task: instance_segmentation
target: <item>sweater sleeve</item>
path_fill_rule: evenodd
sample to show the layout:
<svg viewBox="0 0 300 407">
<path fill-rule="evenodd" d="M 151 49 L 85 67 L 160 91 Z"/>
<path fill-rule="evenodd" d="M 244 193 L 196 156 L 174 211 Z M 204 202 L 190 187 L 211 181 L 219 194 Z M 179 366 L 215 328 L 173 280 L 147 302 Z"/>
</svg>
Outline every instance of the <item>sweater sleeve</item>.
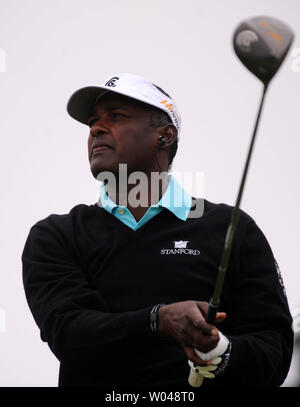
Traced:
<svg viewBox="0 0 300 407">
<path fill-rule="evenodd" d="M 249 224 L 241 249 L 237 270 L 236 283 L 234 288 L 233 315 L 228 315 L 228 319 L 231 319 L 231 328 L 228 337 L 232 343 L 232 349 L 229 364 L 225 371 L 223 380 L 229 381 L 230 385 L 255 386 L 278 386 L 282 384 L 287 375 L 290 365 L 293 347 L 293 340 L 292 321 L 280 271 L 271 249 L 265 236 L 253 220 Z"/>
<path fill-rule="evenodd" d="M 66 235 L 62 236 L 50 222 L 43 220 L 34 225 L 31 229 L 26 241 L 22 255 L 23 271 L 23 281 L 27 301 L 36 323 L 40 329 L 41 339 L 46 342 L 60 362 L 73 363 L 89 363 L 100 360 L 108 362 L 112 355 L 115 360 L 121 360 L 125 348 L 129 353 L 137 341 L 142 341 L 146 343 L 155 339 L 150 327 L 149 315 L 151 307 L 129 312 L 117 313 L 110 313 L 105 300 L 99 291 L 90 287 L 88 281 L 67 240 Z"/>
</svg>

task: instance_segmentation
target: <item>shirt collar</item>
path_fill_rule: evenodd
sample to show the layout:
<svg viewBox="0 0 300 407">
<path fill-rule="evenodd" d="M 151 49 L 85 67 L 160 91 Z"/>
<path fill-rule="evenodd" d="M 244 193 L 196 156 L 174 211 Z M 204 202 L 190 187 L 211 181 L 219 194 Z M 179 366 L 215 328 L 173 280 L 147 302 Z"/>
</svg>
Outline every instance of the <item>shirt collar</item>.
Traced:
<svg viewBox="0 0 300 407">
<path fill-rule="evenodd" d="M 170 211 L 181 220 L 186 220 L 192 205 L 192 198 L 182 187 L 174 177 L 171 174 L 169 177 L 169 183 L 167 188 L 165 192 L 160 200 L 157 204 L 152 206 L 158 206 L 166 208 Z"/>
<path fill-rule="evenodd" d="M 169 181 L 168 186 L 159 202 L 150 207 L 162 207 L 167 209 L 171 212 L 177 217 L 182 220 L 186 220 L 190 211 L 192 203 L 192 198 L 190 194 L 183 189 L 176 179 L 171 175 L 169 175 Z M 105 186 L 102 182 L 100 189 L 100 194 L 101 206 L 105 208 L 109 213 L 112 213 L 113 209 L 120 207 L 114 201 L 110 199 L 106 193 Z"/>
<path fill-rule="evenodd" d="M 106 192 L 104 183 L 102 183 L 100 187 L 100 194 L 101 206 L 105 208 L 109 213 L 112 213 L 113 209 L 117 207 L 119 207 L 114 201 L 110 199 Z"/>
</svg>

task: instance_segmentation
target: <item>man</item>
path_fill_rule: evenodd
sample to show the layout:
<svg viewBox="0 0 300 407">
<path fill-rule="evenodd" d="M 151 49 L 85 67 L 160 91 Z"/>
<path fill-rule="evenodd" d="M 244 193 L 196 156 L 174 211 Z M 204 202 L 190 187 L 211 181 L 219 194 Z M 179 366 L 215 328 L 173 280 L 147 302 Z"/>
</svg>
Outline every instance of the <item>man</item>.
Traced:
<svg viewBox="0 0 300 407">
<path fill-rule="evenodd" d="M 88 151 L 92 175 L 102 181 L 99 201 L 92 205 L 77 205 L 66 215 L 51 215 L 35 224 L 31 229 L 22 254 L 24 287 L 29 305 L 42 336 L 60 362 L 59 386 L 125 386 L 187 388 L 194 386 L 237 386 L 241 385 L 278 386 L 284 381 L 290 366 L 293 343 L 292 322 L 279 270 L 267 240 L 252 218 L 241 211 L 221 300 L 222 312 L 217 314 L 217 327 L 205 322 L 209 301 L 212 294 L 232 208 L 224 204 L 215 204 L 205 200 L 194 200 L 168 173 L 176 151 L 180 125 L 180 115 L 171 97 L 149 81 L 132 74 L 116 74 L 100 85 L 80 89 L 71 96 L 67 109 L 73 118 L 89 126 Z M 159 183 L 150 181 L 154 173 L 162 175 Z"/>
</svg>

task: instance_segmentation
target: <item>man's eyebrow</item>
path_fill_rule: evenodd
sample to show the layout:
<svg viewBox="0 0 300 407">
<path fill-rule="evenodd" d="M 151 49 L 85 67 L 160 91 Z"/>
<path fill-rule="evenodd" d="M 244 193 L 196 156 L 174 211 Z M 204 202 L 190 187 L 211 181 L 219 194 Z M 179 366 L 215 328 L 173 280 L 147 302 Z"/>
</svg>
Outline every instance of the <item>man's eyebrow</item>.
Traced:
<svg viewBox="0 0 300 407">
<path fill-rule="evenodd" d="M 89 118 L 88 116 L 89 119 L 93 117 L 96 113 L 97 105 L 94 105 L 90 111 L 89 114 Z"/>
<path fill-rule="evenodd" d="M 130 108 L 130 106 L 128 106 L 121 104 L 110 104 L 112 105 L 107 105 L 105 106 L 105 110 L 111 110 L 120 109 L 129 110 Z M 90 113 L 89 117 L 96 115 L 96 113 L 98 105 L 95 105 L 92 109 Z"/>
<path fill-rule="evenodd" d="M 128 110 L 130 107 L 123 104 L 115 103 L 117 104 L 109 104 L 105 106 L 105 109 L 109 110 L 120 109 L 124 109 Z"/>
<path fill-rule="evenodd" d="M 114 104 L 110 105 L 107 105 L 105 106 L 105 110 L 110 111 L 119 109 L 126 110 L 128 111 L 130 108 L 130 106 L 128 106 L 121 104 Z M 95 105 L 91 111 L 88 118 L 87 123 L 93 119 L 97 114 L 97 105 Z"/>
</svg>

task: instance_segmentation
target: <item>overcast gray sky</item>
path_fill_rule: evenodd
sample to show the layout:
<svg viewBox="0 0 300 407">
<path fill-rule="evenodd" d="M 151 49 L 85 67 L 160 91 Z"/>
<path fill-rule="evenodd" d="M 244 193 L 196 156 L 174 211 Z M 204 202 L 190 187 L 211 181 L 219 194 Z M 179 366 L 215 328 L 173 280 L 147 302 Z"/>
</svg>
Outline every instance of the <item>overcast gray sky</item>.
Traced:
<svg viewBox="0 0 300 407">
<path fill-rule="evenodd" d="M 88 128 L 70 118 L 66 112 L 66 103 L 72 92 L 80 87 L 92 84 L 101 84 L 106 77 L 117 72 L 131 72 L 145 77 L 163 88 L 174 97 L 182 115 L 183 126 L 179 148 L 173 167 L 174 171 L 204 172 L 204 197 L 213 202 L 234 203 L 262 89 L 261 83 L 245 69 L 235 55 L 232 46 L 232 35 L 235 28 L 243 19 L 258 15 L 265 15 L 280 18 L 292 27 L 296 36 L 290 52 L 272 83 L 268 92 L 242 206 L 256 221 L 266 235 L 281 269 L 292 313 L 300 315 L 299 220 L 300 195 L 299 188 L 299 140 L 300 50 L 300 3 L 296 0 L 229 0 L 225 1 L 177 0 L 115 0 L 110 2 L 106 0 L 0 0 L 0 118 L 1 146 L 0 172 L 2 191 L 0 209 L 1 233 L 0 331 L 0 386 L 57 386 L 58 362 L 41 339 L 26 302 L 21 277 L 21 255 L 30 227 L 37 221 L 53 213 L 68 213 L 71 208 L 80 203 L 93 204 L 98 198 L 99 184 L 90 173 L 87 155 Z M 295 378 L 293 369 L 288 384 Z"/>
</svg>

